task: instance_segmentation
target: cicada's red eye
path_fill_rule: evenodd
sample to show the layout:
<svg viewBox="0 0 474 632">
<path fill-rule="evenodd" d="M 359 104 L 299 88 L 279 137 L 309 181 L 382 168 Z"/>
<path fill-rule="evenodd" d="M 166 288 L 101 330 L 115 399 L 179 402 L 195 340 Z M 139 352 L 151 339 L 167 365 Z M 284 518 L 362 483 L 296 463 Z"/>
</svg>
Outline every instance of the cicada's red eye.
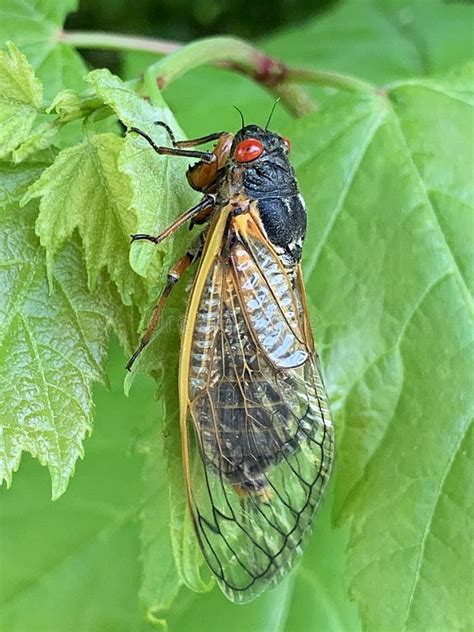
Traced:
<svg viewBox="0 0 474 632">
<path fill-rule="evenodd" d="M 240 141 L 236 147 L 234 154 L 234 158 L 239 162 L 243 163 L 252 161 L 259 157 L 263 152 L 263 145 L 260 140 L 253 138 L 250 138 Z"/>
<path fill-rule="evenodd" d="M 291 141 L 286 137 L 282 137 L 282 139 L 287 148 L 288 152 L 292 151 L 291 150 Z"/>
</svg>

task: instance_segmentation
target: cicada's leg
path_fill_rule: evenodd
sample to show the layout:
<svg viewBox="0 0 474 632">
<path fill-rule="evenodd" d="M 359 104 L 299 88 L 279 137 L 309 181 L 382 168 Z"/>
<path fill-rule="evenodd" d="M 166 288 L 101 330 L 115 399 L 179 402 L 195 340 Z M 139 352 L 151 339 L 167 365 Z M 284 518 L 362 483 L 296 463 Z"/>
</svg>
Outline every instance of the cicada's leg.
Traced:
<svg viewBox="0 0 474 632">
<path fill-rule="evenodd" d="M 161 233 L 159 235 L 155 236 L 147 234 L 137 234 L 131 235 L 132 241 L 145 240 L 150 241 L 155 244 L 159 244 L 172 234 L 184 224 L 189 221 L 191 221 L 203 210 L 214 205 L 215 201 L 215 196 L 207 193 L 199 203 L 181 215 L 168 227 Z"/>
<path fill-rule="evenodd" d="M 183 156 L 184 157 L 196 158 L 206 163 L 211 164 L 217 159 L 213 152 L 209 152 L 185 149 L 178 148 L 180 146 L 169 147 L 157 145 L 151 137 L 145 132 L 133 126 L 130 131 L 137 133 L 145 139 L 158 154 L 163 155 Z"/>
<path fill-rule="evenodd" d="M 181 148 L 186 147 L 192 147 L 219 139 L 223 135 L 227 133 L 223 131 L 211 133 L 207 135 L 193 139 L 180 141 L 176 141 L 174 134 L 172 130 L 165 122 L 161 121 L 156 121 L 155 124 L 160 126 L 164 128 L 168 134 L 172 143 L 173 147 Z"/>
<path fill-rule="evenodd" d="M 144 333 L 136 350 L 131 357 L 126 366 L 127 371 L 131 371 L 132 366 L 139 355 L 149 342 L 158 322 L 167 300 L 174 286 L 194 261 L 201 254 L 201 246 L 195 250 L 190 250 L 173 265 L 169 271 L 166 285 L 157 303 L 154 308 L 148 325 Z"/>
</svg>

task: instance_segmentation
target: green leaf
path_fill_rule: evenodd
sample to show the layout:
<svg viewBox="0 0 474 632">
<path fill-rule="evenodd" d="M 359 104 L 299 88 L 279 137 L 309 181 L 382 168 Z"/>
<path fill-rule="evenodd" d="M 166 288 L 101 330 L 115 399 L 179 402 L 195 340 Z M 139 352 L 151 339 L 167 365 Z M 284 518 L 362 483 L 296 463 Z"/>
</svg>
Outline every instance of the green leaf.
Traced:
<svg viewBox="0 0 474 632">
<path fill-rule="evenodd" d="M 389 529 L 393 517 L 408 524 L 419 509 L 413 505 L 398 507 L 397 489 L 384 493 L 388 482 L 399 483 L 397 451 L 390 460 L 380 458 L 373 484 L 378 483 L 378 492 L 357 485 L 364 471 L 370 472 L 373 456 L 386 428 L 401 423 L 400 435 L 407 432 L 408 421 L 401 410 L 392 418 L 402 384 L 402 365 L 389 353 L 364 377 L 365 366 L 391 343 L 378 330 L 379 320 L 394 327 L 421 293 L 428 274 L 439 274 L 442 261 L 430 269 L 430 231 L 423 231 L 425 248 L 421 253 L 417 247 L 420 231 L 405 224 L 415 185 L 399 140 L 388 142 L 382 133 L 389 127 L 394 133 L 399 115 L 386 98 L 340 96 L 318 90 L 318 97 L 325 106 L 319 115 L 288 127 L 287 117 L 277 108 L 271 127 L 293 138 L 293 157 L 308 207 L 309 231 L 304 251 L 308 289 L 319 347 L 336 417 L 337 437 L 335 513 L 346 526 L 353 522 L 346 563 L 366 630 L 397 629 L 388 613 L 400 607 L 414 577 L 408 566 L 391 566 L 388 543 L 394 545 Z M 282 34 L 265 43 L 266 49 L 287 61 L 352 73 L 382 84 L 404 78 L 406 89 L 413 76 L 428 75 L 469 57 L 472 8 L 456 4 L 418 2 L 409 7 L 407 28 L 402 27 L 407 14 L 400 5 L 372 1 L 341 3 L 334 13 Z M 216 69 L 201 69 L 183 78 L 163 93 L 176 116 L 191 138 L 216 129 L 238 129 L 238 120 L 229 105 L 229 93 L 244 112 L 247 123 L 264 121 L 272 105 L 270 97 L 250 81 Z M 341 589 L 348 575 L 333 560 L 345 558 L 338 528 L 330 528 L 323 539 L 317 523 L 315 537 L 302 563 L 304 569 L 288 599 L 288 616 L 281 615 L 281 628 L 292 632 L 309 629 L 356 630 L 358 621 L 352 612 L 339 624 L 336 615 L 349 607 Z M 458 560 L 470 558 L 466 550 L 466 512 L 460 511 L 454 533 L 433 557 L 429 578 L 423 589 L 426 608 L 416 598 L 420 624 L 406 629 L 437 629 L 430 617 L 441 609 L 426 602 L 431 592 L 450 601 L 449 611 L 461 617 L 469 610 L 461 585 L 469 586 L 468 571 Z M 242 629 L 258 629 L 282 601 L 280 594 L 271 593 L 254 603 L 234 610 L 214 590 L 210 595 L 178 596 L 169 618 L 170 629 L 193 629 L 197 621 L 215 622 L 216 630 L 233 621 Z M 466 138 L 453 137 L 452 154 L 445 155 L 444 148 L 458 114 L 450 109 L 449 117 L 433 109 L 429 96 L 414 118 L 412 128 L 420 127 L 421 137 L 417 155 L 438 161 L 437 178 L 450 180 L 453 165 L 461 166 L 457 155 L 466 155 Z M 467 221 L 472 204 L 466 179 L 454 188 L 469 204 L 453 205 L 451 216 L 443 222 L 443 231 L 451 231 L 458 253 L 466 247 Z M 459 77 L 428 81 L 429 89 L 437 85 L 465 100 L 471 80 Z M 309 603 L 326 590 L 333 594 L 330 577 L 343 594 L 321 611 L 309 612 Z M 369 530 L 372 513 L 381 493 L 393 504 L 379 514 L 380 520 Z M 140 55 L 126 55 L 129 78 L 143 69 Z M 156 344 L 162 353 L 178 345 L 169 335 Z M 319 546 L 330 551 L 326 574 L 322 572 Z M 419 336 L 435 347 L 438 332 L 422 331 Z M 423 144 L 435 128 L 441 135 L 425 152 Z M 364 570 L 361 556 L 373 553 L 379 559 Z M 453 383 L 447 400 L 453 401 L 462 390 Z M 420 377 L 417 388 L 432 396 L 433 391 Z M 439 467 L 430 445 L 425 458 Z M 365 497 L 364 506 L 351 501 L 353 493 Z M 410 427 L 404 444 L 416 439 L 416 431 Z M 412 537 L 422 537 L 427 515 L 422 523 Z M 422 62 L 419 55 L 425 41 L 430 42 Z M 469 124 L 459 120 L 457 129 L 470 130 Z M 329 230 L 332 213 L 339 215 L 333 229 Z M 445 213 L 450 205 L 447 195 L 442 198 Z M 456 539 L 463 530 L 462 545 L 456 549 Z M 415 465 L 418 455 L 405 448 Z M 442 314 L 444 302 L 440 298 L 436 310 Z M 445 353 L 455 346 L 453 341 L 445 343 Z M 429 428 L 430 418 L 425 418 L 421 427 Z M 172 393 L 172 378 L 164 391 Z M 414 221 L 419 211 L 416 207 L 410 215 Z M 469 159 L 463 164 L 467 171 L 472 168 Z M 451 529 L 446 519 L 444 538 Z M 388 588 L 385 583 L 389 574 L 393 583 Z M 416 580 L 419 592 L 425 579 Z M 418 502 L 426 503 L 422 489 Z M 355 561 L 351 558 L 358 544 Z M 422 356 L 430 361 L 429 351 Z"/>
<path fill-rule="evenodd" d="M 468 403 L 465 360 L 467 302 L 455 282 L 472 277 L 465 250 L 472 204 L 466 174 L 473 168 L 466 157 L 468 76 L 430 81 L 413 80 L 464 61 L 469 51 L 472 8 L 456 3 L 386 1 L 340 3 L 333 14 L 267 42 L 265 47 L 286 60 L 353 73 L 382 85 L 402 79 L 377 97 L 343 97 L 324 90 L 321 114 L 296 124 L 293 131 L 294 157 L 310 213 L 310 227 L 305 252 L 310 301 L 315 311 L 316 334 L 336 415 L 339 444 L 336 469 L 335 516 L 350 529 L 348 567 L 352 593 L 361 605 L 364 629 L 443 629 L 467 626 L 469 576 L 462 561 L 469 559 L 467 488 L 469 441 L 460 424 L 462 406 Z M 234 608 L 217 592 L 196 596 L 181 590 L 169 617 L 170 630 L 194 629 L 202 622 L 219 630 L 231 621 L 241 629 L 307 630 L 312 629 L 357 630 L 357 622 L 344 597 L 342 564 L 345 541 L 333 527 L 322 533 L 319 525 L 297 575 L 249 606 Z M 218 70 L 202 70 L 172 86 L 164 93 L 184 128 L 193 136 L 222 128 L 235 129 L 239 126 L 229 100 L 242 107 L 249 123 L 264 121 L 272 103 L 267 94 L 249 81 Z M 120 173 L 130 173 L 134 209 L 144 232 L 156 232 L 189 205 L 170 201 L 162 207 L 152 178 L 161 177 L 164 162 L 180 176 L 185 170 L 180 159 L 157 157 L 142 139 L 128 138 L 118 160 Z M 179 582 L 162 550 L 171 547 L 158 521 L 168 517 L 157 492 L 142 515 L 146 570 L 142 595 L 150 617 L 160 618 Z M 167 441 L 180 445 L 174 421 L 179 320 L 178 298 L 146 356 L 145 367 L 153 365 L 166 393 Z M 188 237 L 155 250 L 146 244 L 132 246 L 133 268 L 159 282 Z M 184 517 L 182 488 L 172 473 L 180 471 L 179 450 L 169 451 L 173 506 Z M 119 90 L 113 93 L 96 84 L 117 114 L 126 109 Z M 25 188 L 21 177 L 0 190 L 0 197 Z M 159 467 L 146 471 L 145 484 L 151 489 L 160 477 Z M 287 119 L 278 109 L 271 127 L 283 132 Z M 159 443 L 149 451 L 151 469 L 160 455 Z M 147 128 L 160 143 L 165 141 L 148 119 Z M 139 626 L 127 618 L 130 607 L 122 615 L 127 630 Z M 19 612 L 28 614 L 31 603 L 15 602 Z M 104 598 L 103 612 L 108 614 L 112 589 Z M 185 191 L 183 175 L 171 192 Z M 54 592 L 61 604 L 68 601 L 58 587 Z M 161 569 L 153 569 L 160 558 L 166 562 Z M 121 629 L 115 618 L 108 627 Z M 133 125 L 143 116 L 130 116 Z M 454 259 L 460 273 L 452 273 Z M 321 546 L 329 558 L 321 560 Z"/>
<path fill-rule="evenodd" d="M 55 121 L 46 121 L 35 128 L 27 139 L 12 152 L 12 158 L 14 163 L 18 163 L 22 162 L 41 151 L 51 146 L 56 140 L 58 136 L 59 128 Z"/>
<path fill-rule="evenodd" d="M 78 119 L 87 117 L 90 114 L 100 105 L 93 99 L 82 98 L 75 90 L 66 89 L 57 94 L 47 109 L 48 113 L 55 112 L 60 122 L 65 123 Z"/>
<path fill-rule="evenodd" d="M 61 89 L 66 88 L 81 90 L 84 86 L 82 78 L 86 71 L 86 67 L 77 52 L 58 41 L 58 35 L 62 27 L 64 19 L 69 12 L 75 10 L 77 6 L 76 0 L 65 0 L 61 2 L 57 2 L 50 0 L 38 0 L 31 2 L 20 0 L 0 0 L 1 19 L 0 24 L 0 46 L 8 40 L 12 40 L 25 54 L 35 69 L 39 78 L 43 82 L 46 99 L 50 99 L 58 93 Z"/>
<path fill-rule="evenodd" d="M 47 112 L 55 112 L 61 122 L 68 122 L 75 119 L 84 117 L 86 113 L 82 109 L 82 101 L 80 95 L 75 91 L 70 89 L 66 89 L 59 92 L 54 98 L 48 108 Z"/>
<path fill-rule="evenodd" d="M 0 578 L 0 617 L 3 629 L 13 632 L 32 630 L 54 632 L 88 632 L 102 630 L 117 632 L 136 632 L 155 629 L 145 623 L 145 617 L 138 600 L 142 571 L 139 559 L 139 526 L 137 518 L 144 501 L 141 480 L 143 456 L 129 447 L 137 442 L 138 429 L 155 422 L 155 404 L 153 400 L 153 386 L 142 379 L 137 381 L 133 400 L 126 399 L 122 391 L 124 356 L 115 343 L 110 350 L 110 392 L 101 387 L 94 388 L 96 425 L 93 435 L 87 442 L 87 458 L 78 465 L 78 471 L 66 495 L 53 504 L 49 501 L 47 476 L 31 458 L 26 457 L 12 490 L 1 490 L 0 515 L 0 555 L 3 563 Z M 162 507 L 167 497 L 161 493 Z"/>
<path fill-rule="evenodd" d="M 14 203 L 2 209 L 0 237 L 0 282 L 2 301 L 0 312 L 0 399 L 3 403 L 0 424 L 0 480 L 11 483 L 12 472 L 19 468 L 22 451 L 28 451 L 50 470 L 52 482 L 52 495 L 55 499 L 63 493 L 73 472 L 77 458 L 83 455 L 82 440 L 91 429 L 92 417 L 92 382 L 105 379 L 103 368 L 110 324 L 114 323 L 123 340 L 129 344 L 131 324 L 127 315 L 117 308 L 118 301 L 112 287 L 103 279 L 100 291 L 92 295 L 87 291 L 80 251 L 72 242 L 60 255 L 51 276 L 51 288 L 48 292 L 44 254 L 34 234 L 34 221 L 37 210 L 33 204 L 20 213 Z M 36 175 L 39 165 L 32 163 L 11 171 L 9 167 L 1 170 L 0 179 L 5 184 L 6 201 L 10 202 L 24 190 L 26 178 Z"/>
<path fill-rule="evenodd" d="M 130 234 L 134 232 L 135 218 L 130 209 L 130 190 L 118 167 L 118 160 L 124 141 L 113 134 L 89 134 L 82 143 L 64 150 L 59 154 L 55 161 L 32 186 L 25 197 L 24 202 L 41 196 L 40 211 L 36 226 L 37 233 L 48 254 L 48 266 L 51 271 L 55 255 L 77 227 L 83 242 L 90 288 L 95 289 L 102 269 L 106 268 L 117 286 L 125 304 L 131 304 L 133 294 L 138 294 L 138 303 L 143 299 L 144 285 L 130 268 L 128 261 Z"/>
<path fill-rule="evenodd" d="M 41 212 L 38 222 L 38 231 L 51 256 L 77 224 L 84 242 L 89 269 L 92 255 L 98 251 L 96 238 L 103 242 L 104 229 L 94 224 L 107 207 L 100 199 L 94 208 L 88 199 L 77 176 L 79 163 L 84 174 L 84 181 L 94 193 L 105 179 L 109 184 L 106 191 L 119 195 L 124 189 L 124 178 L 131 183 L 134 196 L 121 206 L 131 217 L 130 207 L 138 216 L 138 226 L 121 232 L 127 235 L 134 232 L 157 234 L 192 203 L 196 196 L 186 182 L 182 162 L 157 156 L 149 145 L 135 134 L 129 134 L 124 141 L 110 135 L 102 162 L 108 157 L 123 172 L 100 176 L 100 183 L 86 169 L 88 160 L 96 165 L 98 161 L 90 159 L 94 152 L 86 144 L 95 139 L 105 140 L 105 135 L 89 137 L 83 144 L 63 151 L 54 164 L 32 188 L 26 198 L 42 194 Z M 165 565 L 152 570 L 150 558 L 164 557 L 162 543 L 156 535 L 156 523 L 149 523 L 162 509 L 150 502 L 144 514 L 142 538 L 149 554 L 145 560 L 145 582 L 142 596 L 150 616 L 156 619 L 169 606 L 182 580 L 199 590 L 207 590 L 209 582 L 202 581 L 199 573 L 202 557 L 194 534 L 185 498 L 180 449 L 179 429 L 174 418 L 175 424 L 169 426 L 167 445 L 168 473 L 170 478 L 172 541 L 181 581 L 176 573 L 175 562 L 169 558 Z M 154 107 L 131 91 L 118 79 L 105 70 L 89 73 L 88 80 L 103 103 L 110 107 L 127 127 L 138 126 L 152 136 L 158 145 L 170 142 L 163 129 L 155 125 L 155 121 L 164 119 L 179 135 L 180 130 L 168 109 Z M 175 397 L 177 371 L 179 327 L 184 309 L 184 292 L 177 291 L 179 309 L 173 318 L 173 302 L 162 320 L 158 333 L 137 363 L 139 368 L 160 378 L 160 393 L 170 392 L 170 407 L 176 410 Z M 170 265 L 183 251 L 190 238 L 184 230 L 176 238 L 159 247 L 144 243 L 134 244 L 130 258 L 132 267 L 151 282 L 163 280 Z M 106 266 L 118 285 L 127 273 L 122 269 L 115 274 L 108 261 L 128 251 L 128 243 L 120 245 L 118 241 L 104 246 L 104 259 L 99 263 Z M 146 476 L 148 482 L 155 468 L 149 465 Z M 163 344 L 163 335 L 166 340 L 173 339 L 173 345 Z M 127 389 L 135 375 L 135 370 L 131 377 L 127 376 Z M 95 265 L 93 271 L 96 275 L 101 266 Z M 65 94 L 67 103 L 70 95 Z"/>
<path fill-rule="evenodd" d="M 182 283 L 176 286 L 140 366 L 157 379 L 161 411 L 163 441 L 157 444 L 153 437 L 147 456 L 147 467 L 145 471 L 145 486 L 157 489 L 165 472 L 168 488 L 169 511 L 157 506 L 150 505 L 147 512 L 142 513 L 143 525 L 142 535 L 155 556 L 165 560 L 166 575 L 163 575 L 163 567 L 156 567 L 153 573 L 144 559 L 146 583 L 145 602 L 149 611 L 161 613 L 169 607 L 172 595 L 176 593 L 181 583 L 198 592 L 208 591 L 214 583 L 207 571 L 201 572 L 204 561 L 194 531 L 188 507 L 183 471 L 177 397 L 179 350 L 181 329 L 187 301 L 186 278 Z M 168 548 L 168 556 L 163 553 L 163 542 L 154 522 L 150 523 L 151 517 L 164 514 L 168 536 L 171 540 L 171 547 L 165 538 L 165 544 Z M 172 551 L 174 562 L 172 566 L 168 558 Z M 165 463 L 159 463 L 165 455 Z M 174 579 L 171 571 L 174 565 Z"/>
<path fill-rule="evenodd" d="M 184 478 L 180 436 L 177 430 L 179 426 L 177 413 L 173 415 L 170 410 L 165 427 L 165 445 L 167 461 L 167 474 L 169 482 L 170 522 L 171 539 L 176 567 L 180 580 L 187 588 L 200 593 L 209 591 L 215 583 L 206 566 L 195 534 L 189 509 Z M 167 397 L 168 401 L 175 398 Z"/>
<path fill-rule="evenodd" d="M 454 65 L 461 65 L 472 58 L 472 29 L 474 25 L 474 9 L 467 4 L 437 0 L 349 0 L 338 4 L 335 10 L 274 37 L 266 48 L 288 62 L 308 65 L 320 69 L 328 69 L 351 74 L 378 84 L 419 76 L 431 76 L 444 72 Z"/>
<path fill-rule="evenodd" d="M 473 400 L 468 396 L 472 358 L 469 342 L 473 323 L 472 272 L 464 238 L 471 222 L 473 157 L 465 139 L 472 120 L 472 96 L 466 95 L 466 68 L 455 78 L 398 83 L 384 95 L 373 97 L 339 97 L 318 115 L 294 127 L 294 147 L 311 137 L 314 143 L 301 151 L 295 162 L 304 195 L 313 208 L 305 254 L 305 268 L 310 299 L 318 307 L 317 334 L 337 426 L 340 430 L 337 455 L 335 513 L 339 521 L 352 523 L 347 559 L 352 593 L 358 601 L 365 630 L 466 629 L 469 625 L 469 518 L 472 514 L 472 500 L 456 491 L 468 487 L 467 446 Z"/>
<path fill-rule="evenodd" d="M 27 138 L 32 127 L 42 100 L 42 87 L 27 59 L 10 41 L 7 45 L 8 53 L 0 51 L 0 157 L 4 157 Z"/>
<path fill-rule="evenodd" d="M 293 596 L 294 586 L 294 576 L 289 576 L 274 589 L 265 593 L 254 602 L 241 606 L 231 603 L 217 589 L 204 595 L 194 594 L 187 595 L 178 602 L 168 618 L 169 632 L 192 632 L 196 630 L 205 630 L 211 632 L 219 632 L 227 628 L 263 632 L 302 632 L 308 627 L 300 627 L 286 628 L 286 622 Z M 315 596 L 313 592 L 311 606 L 315 601 Z M 300 618 L 297 624 L 301 624 Z"/>
<path fill-rule="evenodd" d="M 12 205 L 17 204 L 33 181 L 39 178 L 46 166 L 50 163 L 52 156 L 49 152 L 43 152 L 30 157 L 28 161 L 19 166 L 6 162 L 0 162 L 0 209 Z"/>
<path fill-rule="evenodd" d="M 136 233 L 158 234 L 173 221 L 177 215 L 196 203 L 198 196 L 187 184 L 185 177 L 185 170 L 182 159 L 170 157 L 158 156 L 144 139 L 132 133 L 127 135 L 125 147 L 120 157 L 120 170 L 129 177 L 133 193 L 130 207 L 137 217 Z M 97 70 L 89 74 L 87 79 L 94 87 L 99 97 L 114 110 L 118 117 L 129 129 L 134 126 L 148 133 L 158 145 L 166 145 L 170 142 L 165 130 L 154 123 L 161 120 L 170 125 L 178 138 L 182 134 L 174 117 L 167 108 L 153 106 L 126 87 L 119 79 L 106 70 Z M 161 274 L 154 273 L 155 280 L 163 280 L 163 274 L 173 262 L 174 252 L 180 252 L 184 246 L 184 230 L 178 238 L 158 247 L 150 243 L 138 242 L 131 246 L 130 264 L 137 273 L 144 276 L 148 274 L 151 262 L 157 259 L 157 252 L 161 257 Z"/>
<path fill-rule="evenodd" d="M 218 589 L 208 594 L 180 594 L 168 616 L 168 624 L 171 632 L 188 632 L 204 629 L 199 622 L 204 621 L 207 632 L 219 632 L 230 625 L 241 630 L 257 630 L 261 632 L 297 632 L 327 630 L 334 632 L 358 632 L 360 628 L 357 617 L 355 604 L 350 604 L 345 597 L 345 587 L 343 581 L 344 549 L 347 539 L 347 530 L 335 532 L 330 523 L 331 503 L 332 496 L 330 492 L 300 563 L 290 575 L 278 586 L 249 604 L 237 605 L 228 601 Z"/>
<path fill-rule="evenodd" d="M 146 444 L 142 494 L 144 498 L 143 508 L 140 514 L 141 522 L 141 557 L 143 568 L 143 575 L 140 591 L 140 599 L 145 609 L 148 619 L 156 624 L 164 626 L 168 611 L 177 595 L 182 583 L 177 571 L 170 538 L 170 524 L 172 524 L 169 507 L 167 476 L 163 446 L 163 439 L 160 432 L 154 430 L 147 439 Z"/>
</svg>

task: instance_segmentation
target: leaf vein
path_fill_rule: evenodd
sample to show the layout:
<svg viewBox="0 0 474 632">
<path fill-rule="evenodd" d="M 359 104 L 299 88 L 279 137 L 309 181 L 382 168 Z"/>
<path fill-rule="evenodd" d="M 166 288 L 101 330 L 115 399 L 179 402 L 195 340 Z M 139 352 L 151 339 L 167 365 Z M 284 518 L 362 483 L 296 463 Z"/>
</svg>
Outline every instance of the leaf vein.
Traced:
<svg viewBox="0 0 474 632">
<path fill-rule="evenodd" d="M 385 117 L 385 112 L 376 116 L 373 124 L 368 131 L 365 141 L 361 146 L 358 154 L 355 159 L 353 164 L 344 183 L 337 201 L 335 205 L 331 216 L 322 235 L 318 245 L 316 246 L 314 254 L 307 267 L 309 276 L 313 273 L 320 255 L 325 243 L 329 237 L 342 210 L 346 199 L 353 183 L 357 172 L 369 148 L 375 137 L 376 133 Z"/>
<path fill-rule="evenodd" d="M 61 282 L 57 275 L 55 275 L 58 287 L 66 301 L 69 306 L 77 326 L 77 329 L 80 335 L 82 342 L 90 363 L 96 370 L 99 376 L 103 375 L 103 372 L 99 364 L 92 354 L 90 350 L 88 342 L 84 331 L 81 324 L 79 316 Z"/>
<path fill-rule="evenodd" d="M 451 261 L 457 279 L 461 290 L 465 297 L 468 304 L 472 306 L 472 296 L 465 280 L 458 265 L 457 261 L 450 247 L 442 228 L 437 214 L 424 181 L 411 153 L 407 140 L 405 136 L 395 109 L 392 107 L 394 126 L 398 132 L 408 163 L 412 170 L 418 182 L 421 191 L 426 201 L 426 207 L 430 210 Z"/>
<path fill-rule="evenodd" d="M 426 544 L 431 526 L 438 506 L 442 496 L 441 492 L 445 484 L 446 480 L 457 457 L 470 426 L 471 419 L 461 429 L 459 438 L 454 450 L 441 477 L 440 482 L 436 490 L 433 507 L 427 522 L 420 542 L 417 546 L 420 550 L 418 558 L 412 586 L 408 600 L 404 618 L 404 623 L 403 632 L 407 629 L 407 624 L 414 599 L 421 572 Z"/>
<path fill-rule="evenodd" d="M 48 390 L 48 385 L 41 362 L 41 360 L 36 342 L 31 332 L 30 331 L 28 323 L 25 317 L 22 314 L 20 317 L 22 321 L 27 340 L 29 343 L 30 348 L 43 388 L 38 390 L 43 393 L 43 402 L 45 409 L 49 414 L 50 428 L 55 439 L 57 456 L 60 461 L 61 459 L 61 450 L 59 444 L 59 440 L 55 423 L 55 417 Z"/>
</svg>

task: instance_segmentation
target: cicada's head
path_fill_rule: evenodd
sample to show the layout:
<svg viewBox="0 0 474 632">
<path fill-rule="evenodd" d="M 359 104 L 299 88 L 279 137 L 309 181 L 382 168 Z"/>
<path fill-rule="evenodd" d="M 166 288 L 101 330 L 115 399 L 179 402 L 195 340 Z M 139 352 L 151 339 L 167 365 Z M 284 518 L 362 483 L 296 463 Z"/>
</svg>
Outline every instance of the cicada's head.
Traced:
<svg viewBox="0 0 474 632">
<path fill-rule="evenodd" d="M 291 147 L 289 139 L 256 125 L 247 125 L 240 129 L 234 137 L 229 157 L 233 170 L 240 173 L 245 191 L 252 197 L 262 197 L 272 190 L 275 194 L 286 195 L 292 191 L 296 191 L 296 182 L 294 172 L 288 157 Z"/>
<path fill-rule="evenodd" d="M 288 139 L 268 130 L 255 125 L 247 125 L 239 130 L 234 138 L 231 152 L 231 156 L 234 161 L 241 164 L 252 163 L 256 161 L 262 162 L 273 159 L 286 159 L 291 147 L 290 143 Z"/>
</svg>

